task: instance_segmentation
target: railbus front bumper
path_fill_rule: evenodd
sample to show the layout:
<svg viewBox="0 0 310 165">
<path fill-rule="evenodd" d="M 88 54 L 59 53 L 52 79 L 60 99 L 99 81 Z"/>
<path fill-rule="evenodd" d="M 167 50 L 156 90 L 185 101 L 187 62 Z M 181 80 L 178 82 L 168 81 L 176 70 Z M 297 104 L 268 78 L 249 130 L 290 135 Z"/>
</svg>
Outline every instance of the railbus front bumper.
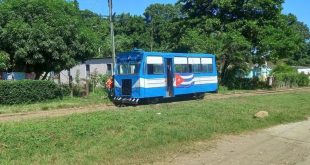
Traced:
<svg viewBox="0 0 310 165">
<path fill-rule="evenodd" d="M 118 97 L 114 97 L 113 100 L 114 103 L 119 104 L 127 104 L 136 105 L 138 104 L 140 99 L 136 98 L 130 98 Z"/>
</svg>

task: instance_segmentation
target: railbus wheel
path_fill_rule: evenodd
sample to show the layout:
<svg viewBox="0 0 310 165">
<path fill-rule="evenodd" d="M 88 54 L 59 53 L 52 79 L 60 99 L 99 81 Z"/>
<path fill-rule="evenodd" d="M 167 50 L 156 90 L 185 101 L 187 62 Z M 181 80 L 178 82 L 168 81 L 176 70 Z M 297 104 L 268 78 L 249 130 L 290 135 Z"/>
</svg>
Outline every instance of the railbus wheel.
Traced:
<svg viewBox="0 0 310 165">
<path fill-rule="evenodd" d="M 205 93 L 197 93 L 193 96 L 198 100 L 200 100 L 204 99 L 205 95 Z"/>
<path fill-rule="evenodd" d="M 148 98 L 147 101 L 148 104 L 155 104 L 159 103 L 161 99 L 157 97 L 155 98 Z"/>
</svg>

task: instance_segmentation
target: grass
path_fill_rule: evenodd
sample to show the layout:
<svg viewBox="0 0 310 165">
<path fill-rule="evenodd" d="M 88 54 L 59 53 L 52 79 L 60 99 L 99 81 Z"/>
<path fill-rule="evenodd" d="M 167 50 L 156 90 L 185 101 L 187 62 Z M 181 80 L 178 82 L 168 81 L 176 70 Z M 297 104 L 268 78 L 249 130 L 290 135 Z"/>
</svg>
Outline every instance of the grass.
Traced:
<svg viewBox="0 0 310 165">
<path fill-rule="evenodd" d="M 99 104 L 103 104 L 109 102 L 109 101 L 106 96 L 106 94 L 102 91 L 98 91 L 95 93 L 91 93 L 89 96 L 81 98 L 77 97 L 66 97 L 62 99 L 51 100 L 37 103 L 30 104 L 10 105 L 0 105 L 0 114 L 9 113 L 27 112 L 32 111 L 37 111 L 44 110 L 42 111 L 49 110 L 57 109 L 70 108 L 81 107 Z"/>
<path fill-rule="evenodd" d="M 246 131 L 269 127 L 278 124 L 303 120 L 310 115 L 310 101 L 309 92 L 300 92 L 296 93 L 261 96 L 234 98 L 229 99 L 192 101 L 179 102 L 172 104 L 166 104 L 124 108 L 125 109 L 98 112 L 51 119 L 44 119 L 15 123 L 10 123 L 0 124 L 0 164 L 141 164 L 150 163 L 159 159 L 164 159 L 167 155 L 186 150 L 187 146 L 191 146 L 196 142 L 208 140 L 226 134 L 237 134 Z M 269 112 L 270 116 L 265 119 L 255 119 L 252 115 L 261 110 L 265 110 Z"/>
<path fill-rule="evenodd" d="M 32 111 L 45 111 L 57 109 L 72 108 L 79 107 L 83 107 L 91 105 L 94 105 L 107 103 L 111 102 L 108 100 L 105 92 L 101 90 L 97 90 L 96 93 L 92 93 L 87 97 L 80 98 L 78 97 L 66 97 L 62 99 L 51 100 L 42 102 L 29 104 L 9 105 L 1 105 L 0 103 L 0 114 L 11 113 L 27 112 Z M 223 94 L 236 93 L 240 93 L 240 92 L 244 93 L 254 91 L 252 90 L 229 90 L 225 87 L 221 86 L 219 88 L 219 93 Z"/>
<path fill-rule="evenodd" d="M 258 90 L 263 90 L 267 91 L 272 89 L 227 89 L 229 88 L 221 85 L 220 85 L 218 89 L 218 93 L 221 94 L 225 94 L 240 93 L 247 93 L 252 92 Z"/>
</svg>

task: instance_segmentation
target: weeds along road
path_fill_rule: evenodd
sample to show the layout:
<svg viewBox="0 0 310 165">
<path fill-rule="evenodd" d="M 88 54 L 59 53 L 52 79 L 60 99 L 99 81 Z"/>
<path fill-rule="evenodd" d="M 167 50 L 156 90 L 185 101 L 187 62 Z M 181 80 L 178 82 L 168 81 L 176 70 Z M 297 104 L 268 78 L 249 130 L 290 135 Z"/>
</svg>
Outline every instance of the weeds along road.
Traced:
<svg viewBox="0 0 310 165">
<path fill-rule="evenodd" d="M 303 165 L 310 165 L 310 120 L 306 121 L 276 126 L 271 128 L 262 130 L 244 135 L 232 136 L 227 136 L 216 142 L 215 147 L 206 151 L 200 151 L 197 153 L 193 153 L 181 155 L 178 155 L 166 162 L 154 163 L 160 165 L 200 165 L 204 164 L 215 165 L 229 165 L 233 164 L 238 165 L 263 165 L 267 164 L 282 165 L 288 165 L 292 164 Z"/>
<path fill-rule="evenodd" d="M 1 114 L 0 117 L 0 122 L 21 121 L 31 119 L 42 118 L 46 118 L 57 117 L 66 116 L 74 114 L 78 114 L 95 112 L 100 111 L 110 110 L 121 109 L 111 104 L 99 104 L 97 105 L 89 106 L 78 108 L 72 108 L 60 109 L 45 111 L 38 111 L 19 113 L 15 113 Z M 233 93 L 225 94 L 210 94 L 205 97 L 205 100 L 226 99 L 228 98 L 239 97 L 244 97 L 260 95 L 269 95 L 273 94 L 290 93 L 301 91 L 309 91 L 310 93 L 310 88 L 295 88 L 293 89 L 278 90 L 270 91 L 263 90 L 248 92 Z M 173 104 L 176 102 L 171 102 L 173 103 L 169 103 L 169 104 Z M 148 106 L 146 105 L 140 105 L 143 106 Z M 194 100 L 190 100 L 188 101 L 192 101 Z"/>
</svg>

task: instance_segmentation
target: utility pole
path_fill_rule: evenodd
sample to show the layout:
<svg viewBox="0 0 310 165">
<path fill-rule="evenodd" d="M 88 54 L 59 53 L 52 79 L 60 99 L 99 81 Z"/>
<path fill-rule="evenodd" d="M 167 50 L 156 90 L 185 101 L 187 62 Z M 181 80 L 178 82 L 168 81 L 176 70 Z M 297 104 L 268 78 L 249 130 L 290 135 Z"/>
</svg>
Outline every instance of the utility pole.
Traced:
<svg viewBox="0 0 310 165">
<path fill-rule="evenodd" d="M 115 73 L 115 71 L 114 70 L 116 62 L 115 57 L 116 56 L 115 53 L 115 45 L 114 30 L 113 17 L 113 13 L 112 8 L 113 8 L 112 4 L 112 0 L 108 0 L 109 7 L 109 11 L 110 25 L 111 40 L 112 44 L 111 43 L 112 57 L 113 60 L 112 75 L 116 74 Z"/>
</svg>

